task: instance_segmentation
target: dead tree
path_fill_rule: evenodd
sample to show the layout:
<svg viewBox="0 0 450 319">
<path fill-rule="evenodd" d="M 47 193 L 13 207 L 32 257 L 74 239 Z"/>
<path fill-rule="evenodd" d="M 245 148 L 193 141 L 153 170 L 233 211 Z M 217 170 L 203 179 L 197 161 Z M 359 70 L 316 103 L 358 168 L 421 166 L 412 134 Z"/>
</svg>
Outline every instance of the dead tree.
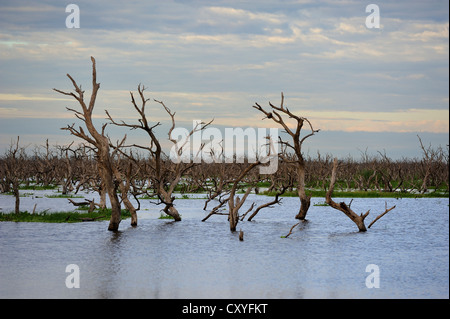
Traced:
<svg viewBox="0 0 450 319">
<path fill-rule="evenodd" d="M 9 148 L 6 153 L 6 156 L 4 160 L 4 164 L 5 166 L 4 171 L 7 188 L 11 190 L 15 198 L 15 212 L 17 215 L 20 211 L 20 199 L 19 188 L 21 181 L 25 178 L 24 170 L 26 165 L 25 160 L 25 152 L 23 147 L 19 147 L 19 137 L 18 135 L 16 143 L 11 143 Z"/>
<path fill-rule="evenodd" d="M 291 141 L 287 141 L 280 138 L 279 143 L 282 147 L 282 152 L 278 155 L 287 163 L 292 163 L 296 169 L 298 195 L 300 200 L 300 209 L 295 218 L 297 219 L 304 220 L 309 209 L 311 196 L 306 194 L 305 183 L 305 161 L 302 152 L 302 146 L 304 141 L 319 131 L 314 129 L 311 123 L 307 118 L 298 116 L 291 112 L 288 108 L 284 106 L 284 96 L 281 92 L 281 102 L 280 107 L 276 106 L 269 102 L 272 111 L 265 111 L 257 102 L 253 107 L 266 115 L 263 119 L 271 119 L 276 123 L 281 126 L 290 137 Z M 310 127 L 310 133 L 302 137 L 301 136 L 302 129 L 305 123 Z M 287 119 L 291 119 L 295 120 L 295 130 L 292 130 L 287 123 Z M 293 156 L 287 156 L 288 151 L 294 151 Z M 284 115 L 287 118 L 283 118 Z"/>
<path fill-rule="evenodd" d="M 232 232 L 236 231 L 236 227 L 238 223 L 239 219 L 239 210 L 242 206 L 246 200 L 250 192 L 253 187 L 252 186 L 248 187 L 241 200 L 240 196 L 235 196 L 236 191 L 239 183 L 252 169 L 261 164 L 262 163 L 258 161 L 249 165 L 234 181 L 228 199 L 229 213 L 229 217 L 230 229 Z M 252 209 L 254 205 L 252 205 L 248 212 Z"/>
<path fill-rule="evenodd" d="M 68 194 L 69 191 L 73 190 L 72 180 L 73 178 L 73 169 L 69 155 L 70 148 L 74 142 L 72 142 L 66 147 L 61 146 L 57 147 L 60 153 L 60 159 L 58 162 L 59 165 L 56 166 L 56 170 L 58 171 L 58 176 L 60 180 L 60 184 L 62 187 L 62 195 Z"/>
<path fill-rule="evenodd" d="M 150 155 L 150 166 L 153 172 L 151 179 L 154 187 L 154 191 L 159 200 L 159 204 L 164 204 L 165 206 L 163 210 L 166 214 L 174 218 L 175 221 L 181 221 L 181 217 L 174 205 L 175 198 L 172 194 L 184 173 L 197 163 L 190 163 L 185 165 L 180 161 L 171 165 L 166 165 L 169 161 L 168 157 L 164 154 L 159 138 L 155 134 L 154 129 L 162 124 L 159 122 L 153 125 L 150 124 L 145 113 L 146 104 L 149 100 L 144 95 L 145 88 L 139 84 L 138 91 L 142 105 L 139 108 L 132 92 L 130 92 L 132 105 L 139 115 L 139 124 L 128 124 L 123 121 L 118 122 L 113 119 L 107 111 L 106 112 L 111 123 L 118 126 L 126 127 L 132 129 L 140 129 L 146 132 L 150 139 L 149 147 L 135 144 L 129 145 L 126 147 L 134 147 L 148 151 Z M 176 140 L 171 137 L 172 133 L 175 128 L 175 112 L 173 112 L 161 101 L 153 100 L 160 104 L 171 118 L 171 127 L 168 132 L 169 139 L 177 150 L 178 155 L 182 154 L 185 143 L 180 147 Z M 208 126 L 212 121 L 208 123 L 198 123 L 186 137 L 186 142 L 194 132 L 202 130 Z"/>
<path fill-rule="evenodd" d="M 71 96 L 76 99 L 81 107 L 81 112 L 71 108 L 66 109 L 74 113 L 76 117 L 84 122 L 88 132 L 85 132 L 81 126 L 77 129 L 74 124 L 61 129 L 67 130 L 73 135 L 79 137 L 93 146 L 95 150 L 97 163 L 99 167 L 99 173 L 103 184 L 106 189 L 110 200 L 112 212 L 108 230 L 113 231 L 117 231 L 121 220 L 121 206 L 117 194 L 114 179 L 113 164 L 110 151 L 109 141 L 105 133 L 105 129 L 107 124 L 103 124 L 100 133 L 95 127 L 92 120 L 92 113 L 94 108 L 97 95 L 100 85 L 96 80 L 96 63 L 94 57 L 91 57 L 92 65 L 92 91 L 88 105 L 84 100 L 84 92 L 81 88 L 69 74 L 66 75 L 71 81 L 76 92 L 66 92 L 61 90 L 55 89 L 55 91 L 64 95 Z"/>
<path fill-rule="evenodd" d="M 351 201 L 348 205 L 344 202 L 337 203 L 333 201 L 331 196 L 333 192 L 336 179 L 336 174 L 338 163 L 338 161 L 335 157 L 333 164 L 333 166 L 329 189 L 326 194 L 326 203 L 333 208 L 342 212 L 354 222 L 358 228 L 360 232 L 364 232 L 368 230 L 367 229 L 364 222 L 365 218 L 369 215 L 370 209 L 364 214 L 357 215 L 351 208 Z M 378 220 L 383 216 L 396 207 L 396 205 L 388 209 L 386 205 L 385 211 L 374 219 L 374 220 L 369 226 L 369 228 Z"/>
<path fill-rule="evenodd" d="M 241 217 L 239 214 L 239 210 L 243 205 L 251 191 L 254 186 L 250 185 L 246 190 L 242 198 L 236 194 L 239 188 L 240 184 L 246 175 L 254 168 L 260 165 L 262 163 L 258 161 L 257 162 L 249 164 L 241 171 L 237 177 L 233 178 L 228 181 L 232 185 L 229 190 L 220 194 L 216 196 L 219 203 L 216 207 L 214 207 L 208 215 L 202 220 L 203 222 L 210 218 L 213 215 L 227 215 L 229 222 L 231 231 L 234 232 L 238 223 L 240 218 L 242 219 L 248 213 L 254 208 L 254 202 L 251 206 Z M 228 203 L 228 213 L 222 213 L 219 209 Z"/>
</svg>

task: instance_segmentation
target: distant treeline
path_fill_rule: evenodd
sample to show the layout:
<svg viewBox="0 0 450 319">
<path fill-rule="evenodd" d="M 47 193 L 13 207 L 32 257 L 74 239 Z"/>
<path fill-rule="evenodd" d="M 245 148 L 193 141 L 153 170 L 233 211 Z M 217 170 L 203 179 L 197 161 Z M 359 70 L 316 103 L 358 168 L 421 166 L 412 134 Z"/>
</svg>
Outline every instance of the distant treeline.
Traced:
<svg viewBox="0 0 450 319">
<path fill-rule="evenodd" d="M 42 147 L 36 147 L 31 153 L 23 148 L 13 145 L 0 157 L 0 193 L 14 193 L 14 189 L 43 189 L 57 186 L 63 194 L 74 194 L 87 189 L 102 192 L 101 180 L 94 152 L 88 146 L 61 146 L 49 147 L 48 142 Z M 449 151 L 441 148 L 423 147 L 423 158 L 392 160 L 385 154 L 380 152 L 376 155 L 361 154 L 359 160 L 350 157 L 340 158 L 335 191 L 347 191 L 376 192 L 406 194 L 410 193 L 419 194 L 436 193 L 449 195 Z M 174 190 L 183 193 L 212 193 L 226 190 L 229 184 L 249 165 L 244 158 L 243 163 L 201 163 L 188 167 Z M 295 166 L 280 158 L 277 171 L 273 174 L 263 176 L 256 170 L 251 171 L 241 180 L 242 190 L 252 184 L 256 193 L 274 194 L 283 186 L 287 186 L 285 194 L 296 191 Z M 154 172 L 152 163 L 155 159 L 135 155 L 125 156 L 114 160 L 120 171 L 130 180 L 130 194 L 136 196 L 140 194 L 152 195 Z M 305 186 L 313 195 L 328 190 L 333 160 L 332 156 L 318 153 L 316 157 L 305 157 Z M 162 161 L 164 174 L 163 178 L 170 181 L 172 177 L 174 163 L 166 156 Z"/>
</svg>

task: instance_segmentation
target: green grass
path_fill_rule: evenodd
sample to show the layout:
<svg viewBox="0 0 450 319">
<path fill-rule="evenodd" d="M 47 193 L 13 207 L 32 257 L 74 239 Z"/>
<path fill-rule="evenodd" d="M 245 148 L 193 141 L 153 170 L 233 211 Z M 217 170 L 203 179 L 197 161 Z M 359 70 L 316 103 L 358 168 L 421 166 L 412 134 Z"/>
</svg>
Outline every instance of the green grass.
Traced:
<svg viewBox="0 0 450 319">
<path fill-rule="evenodd" d="M 25 222 L 35 222 L 58 223 L 71 223 L 82 222 L 84 218 L 91 218 L 97 220 L 109 220 L 111 216 L 111 209 L 104 209 L 102 210 L 96 210 L 91 213 L 82 213 L 73 211 L 69 212 L 47 212 L 37 213 L 33 214 L 26 211 L 17 214 L 13 213 L 0 213 L 0 221 Z M 128 210 L 122 210 L 121 213 L 122 219 L 128 218 L 131 216 Z"/>
<path fill-rule="evenodd" d="M 162 212 L 160 213 L 160 217 L 157 218 L 159 219 L 174 219 L 173 217 Z M 182 216 L 181 213 L 180 216 Z"/>
<path fill-rule="evenodd" d="M 19 189 L 22 190 L 46 190 L 57 189 L 58 187 L 58 185 L 49 185 L 43 186 L 45 185 L 39 185 L 31 184 L 29 185 L 23 185 L 19 186 Z"/>
<path fill-rule="evenodd" d="M 55 194 L 53 195 L 45 195 L 46 198 L 84 198 L 84 197 L 79 195 L 61 194 Z"/>
<path fill-rule="evenodd" d="M 330 206 L 325 202 L 321 202 L 319 203 L 313 204 L 313 206 Z"/>
<path fill-rule="evenodd" d="M 161 212 L 160 217 L 157 218 L 159 219 L 174 219 L 173 217 L 164 213 L 162 213 Z"/>
</svg>

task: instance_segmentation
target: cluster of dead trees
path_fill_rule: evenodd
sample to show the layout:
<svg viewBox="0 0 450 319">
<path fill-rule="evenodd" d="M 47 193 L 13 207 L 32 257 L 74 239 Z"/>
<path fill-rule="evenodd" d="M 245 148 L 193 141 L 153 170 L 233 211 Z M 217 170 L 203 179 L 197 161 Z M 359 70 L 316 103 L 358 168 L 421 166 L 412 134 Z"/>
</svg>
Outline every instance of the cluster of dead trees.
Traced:
<svg viewBox="0 0 450 319">
<path fill-rule="evenodd" d="M 155 129 L 162 124 L 149 118 L 147 108 L 150 103 L 164 111 L 170 124 L 166 136 L 179 155 L 190 145 L 173 139 L 172 133 L 176 126 L 175 113 L 161 101 L 147 99 L 144 86 L 138 85 L 137 94 L 130 92 L 130 112 L 134 112 L 137 121 L 127 122 L 115 119 L 109 112 L 105 111 L 107 122 L 96 128 L 92 119 L 96 98 L 101 85 L 97 82 L 95 58 L 92 58 L 92 89 L 89 97 L 85 97 L 80 85 L 67 73 L 74 91 L 54 90 L 75 100 L 77 107 L 66 109 L 82 122 L 80 126 L 70 125 L 62 129 L 79 138 L 69 145 L 50 147 L 47 142 L 31 151 L 20 146 L 18 138 L 0 159 L 0 192 L 13 192 L 16 197 L 16 211 L 19 211 L 19 188 L 21 184 L 48 185 L 59 185 L 63 194 L 74 193 L 86 189 L 97 191 L 100 196 L 99 206 L 105 207 L 108 196 L 112 214 L 108 229 L 114 231 L 120 226 L 122 204 L 131 214 L 131 225 L 137 226 L 137 212 L 140 208 L 140 195 L 146 195 L 166 213 L 176 221 L 180 221 L 181 217 L 175 205 L 175 192 L 189 193 L 204 192 L 208 197 L 203 208 L 207 213 L 204 221 L 214 215 L 227 215 L 231 231 L 235 231 L 238 223 L 246 218 L 251 221 L 260 210 L 280 203 L 280 197 L 286 192 L 296 192 L 300 202 L 295 217 L 301 221 L 305 219 L 311 203 L 311 189 L 324 190 L 328 205 L 345 213 L 358 227 L 359 231 L 365 231 L 364 219 L 369 213 L 358 215 L 345 203 L 336 203 L 331 199 L 335 188 L 397 192 L 419 191 L 423 193 L 431 189 L 442 189 L 448 193 L 448 149 L 425 147 L 419 139 L 423 155 L 421 159 L 393 161 L 383 152 L 372 158 L 363 152 L 361 161 L 350 158 L 341 160 L 340 164 L 330 155 L 317 154 L 315 158 L 305 158 L 301 149 L 305 140 L 319 132 L 307 118 L 296 115 L 284 105 L 283 93 L 279 106 L 269 102 L 268 108 L 256 103 L 253 107 L 264 116 L 264 120 L 271 121 L 284 132 L 278 141 L 278 168 L 274 174 L 261 174 L 257 168 L 266 165 L 261 160 L 228 163 L 184 162 L 171 160 L 163 150 L 160 137 L 156 135 Z M 257 208 L 253 203 L 244 213 L 241 209 L 251 191 L 258 193 L 262 184 L 274 197 Z M 141 130 L 147 135 L 148 141 L 145 145 L 127 144 L 127 134 L 131 130 Z M 123 138 L 113 142 L 106 133 L 107 124 L 124 128 Z M 187 134 L 186 139 L 209 126 L 211 122 L 199 123 Z M 377 219 L 392 209 L 386 207 L 385 211 Z"/>
</svg>

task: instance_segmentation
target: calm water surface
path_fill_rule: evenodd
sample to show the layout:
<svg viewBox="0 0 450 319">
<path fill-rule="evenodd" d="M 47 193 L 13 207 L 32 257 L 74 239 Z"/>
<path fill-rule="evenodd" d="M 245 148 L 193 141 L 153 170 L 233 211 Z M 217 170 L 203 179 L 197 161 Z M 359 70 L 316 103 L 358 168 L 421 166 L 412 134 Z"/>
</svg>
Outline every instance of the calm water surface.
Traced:
<svg viewBox="0 0 450 319">
<path fill-rule="evenodd" d="M 212 216 L 207 222 L 200 222 L 205 213 L 202 209 L 204 200 L 176 200 L 184 221 L 178 222 L 157 219 L 160 208 L 153 206 L 139 214 L 139 227 L 131 228 L 128 220 L 122 221 L 119 233 L 107 232 L 108 222 L 60 224 L 0 222 L 0 298 L 449 298 L 449 199 L 386 199 L 388 207 L 397 205 L 396 209 L 388 213 L 365 233 L 358 233 L 355 225 L 343 214 L 328 207 L 311 206 L 307 222 L 302 223 L 287 240 L 282 238 L 296 222 L 294 217 L 298 210 L 298 198 L 284 198 L 282 205 L 261 211 L 252 222 L 240 222 L 237 226 L 245 232 L 244 242 L 239 242 L 237 233 L 230 233 L 225 216 Z M 366 220 L 367 224 L 384 211 L 385 199 L 355 199 L 351 207 L 357 212 L 372 211 Z M 68 289 L 64 283 L 68 274 L 65 270 L 68 264 L 77 264 L 80 270 L 80 288 Z M 376 264 L 380 271 L 380 288 L 367 288 L 365 282 L 370 273 L 366 272 L 367 264 Z M 261 202 L 268 199 L 260 196 L 250 196 L 248 202 Z M 324 202 L 318 198 L 313 202 Z"/>
</svg>

